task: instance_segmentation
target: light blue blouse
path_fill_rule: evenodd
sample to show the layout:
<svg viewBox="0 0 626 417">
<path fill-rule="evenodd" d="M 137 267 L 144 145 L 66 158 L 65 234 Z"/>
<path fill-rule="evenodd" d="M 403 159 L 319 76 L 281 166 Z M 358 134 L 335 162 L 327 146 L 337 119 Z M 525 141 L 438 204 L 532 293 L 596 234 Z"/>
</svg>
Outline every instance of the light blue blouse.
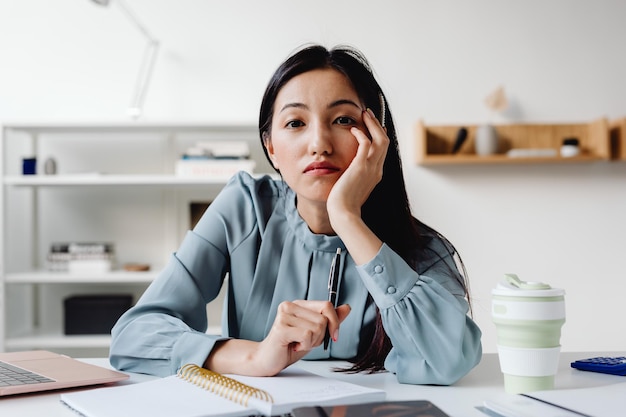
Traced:
<svg viewBox="0 0 626 417">
<path fill-rule="evenodd" d="M 283 301 L 301 299 L 326 300 L 329 269 L 337 248 L 346 249 L 339 237 L 313 234 L 295 208 L 295 194 L 282 182 L 267 177 L 255 179 L 244 172 L 234 176 L 211 204 L 192 232 L 188 232 L 177 252 L 172 255 L 169 263 L 133 307 L 122 316 L 112 330 L 111 363 L 117 369 L 163 376 L 173 374 L 186 362 L 202 365 L 217 341 L 230 337 L 259 341 L 267 335 L 274 321 L 278 305 Z M 339 337 L 325 352 L 321 346 L 311 351 L 304 359 L 349 359 L 355 357 L 359 348 L 368 345 L 375 316 L 375 306 L 380 309 L 384 327 L 394 346 L 385 361 L 385 368 L 396 374 L 399 382 L 418 384 L 451 384 L 461 378 L 479 362 L 481 355 L 480 330 L 468 315 L 468 305 L 462 288 L 456 280 L 458 272 L 452 257 L 441 240 L 435 237 L 415 270 L 385 244 L 370 262 L 357 267 L 349 255 L 341 257 L 338 305 L 346 303 L 351 306 L 351 313 L 340 326 Z M 206 304 L 214 300 L 224 282 L 228 285 L 222 316 L 222 336 L 207 335 Z"/>
</svg>

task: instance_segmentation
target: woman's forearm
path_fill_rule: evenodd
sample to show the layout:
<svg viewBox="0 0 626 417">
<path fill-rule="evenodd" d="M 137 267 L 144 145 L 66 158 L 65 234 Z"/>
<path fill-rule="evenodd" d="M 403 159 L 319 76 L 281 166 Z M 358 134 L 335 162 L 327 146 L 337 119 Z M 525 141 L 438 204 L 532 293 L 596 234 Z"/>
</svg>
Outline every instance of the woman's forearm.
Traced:
<svg viewBox="0 0 626 417">
<path fill-rule="evenodd" d="M 236 374 L 258 376 L 265 376 L 261 370 L 255 368 L 255 363 L 254 358 L 258 342 L 240 339 L 231 339 L 217 342 L 214 348 L 204 363 L 204 367 L 219 373 L 226 374 Z"/>
<path fill-rule="evenodd" d="M 382 246 L 382 242 L 363 221 L 360 216 L 345 212 L 339 212 L 341 213 L 331 218 L 331 223 L 333 228 L 337 234 L 342 240 L 351 256 L 357 265 L 361 265 L 367 263 L 376 256 Z"/>
</svg>

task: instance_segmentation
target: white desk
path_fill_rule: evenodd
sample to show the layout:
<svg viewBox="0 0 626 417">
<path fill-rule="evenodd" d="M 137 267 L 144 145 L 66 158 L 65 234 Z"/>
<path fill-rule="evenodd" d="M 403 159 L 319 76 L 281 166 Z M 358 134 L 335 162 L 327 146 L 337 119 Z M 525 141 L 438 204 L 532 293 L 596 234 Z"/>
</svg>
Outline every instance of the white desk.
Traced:
<svg viewBox="0 0 626 417">
<path fill-rule="evenodd" d="M 426 399 L 431 401 L 452 417 L 487 417 L 483 413 L 475 409 L 484 399 L 503 393 L 503 379 L 499 369 L 497 354 L 485 354 L 480 364 L 459 382 L 452 386 L 431 386 L 399 384 L 393 374 L 386 373 L 371 375 L 335 373 L 331 369 L 335 366 L 346 364 L 342 362 L 310 361 L 302 361 L 297 365 L 312 372 L 366 386 L 382 389 L 386 391 L 388 400 L 415 400 Z M 62 404 L 59 399 L 59 392 L 54 392 L 8 397 L 0 399 L 0 417 L 29 417 L 33 416 L 60 417 L 77 417 L 78 415 Z M 555 383 L 557 389 L 591 387 L 612 384 L 626 381 L 623 377 L 573 370 L 569 365 L 572 360 L 594 356 L 618 356 L 613 352 L 593 353 L 584 353 L 562 353 L 559 370 Z M 131 378 L 123 384 L 142 382 L 154 378 L 146 375 L 131 374 Z M 84 361 L 109 367 L 107 359 L 86 359 Z M 133 417 L 123 415 L 123 405 L 120 405 L 120 417 Z"/>
</svg>

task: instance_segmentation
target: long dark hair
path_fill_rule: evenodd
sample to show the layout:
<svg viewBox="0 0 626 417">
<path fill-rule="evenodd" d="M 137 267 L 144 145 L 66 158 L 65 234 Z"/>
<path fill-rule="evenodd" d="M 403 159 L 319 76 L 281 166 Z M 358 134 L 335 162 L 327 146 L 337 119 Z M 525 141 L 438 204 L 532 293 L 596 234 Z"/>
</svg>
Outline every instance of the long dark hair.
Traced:
<svg viewBox="0 0 626 417">
<path fill-rule="evenodd" d="M 362 218 L 371 230 L 410 265 L 417 266 L 420 250 L 426 249 L 427 241 L 435 235 L 447 242 L 444 237 L 412 216 L 403 176 L 396 132 L 389 106 L 366 58 L 356 49 L 345 46 L 339 46 L 329 50 L 322 46 L 314 45 L 303 48 L 292 55 L 276 70 L 267 87 L 261 105 L 259 119 L 259 131 L 262 144 L 270 137 L 274 103 L 278 93 L 285 84 L 297 75 L 316 69 L 332 68 L 344 74 L 351 82 L 357 94 L 366 107 L 371 109 L 379 119 L 384 117 L 384 123 L 390 142 L 383 169 L 383 176 L 381 181 L 374 189 L 362 207 Z M 363 371 L 376 372 L 384 369 L 384 361 L 392 346 L 391 342 L 384 329 L 378 309 L 371 343 L 367 344 L 354 359 L 354 364 L 348 371 Z M 459 281 L 467 293 L 466 285 L 462 277 L 458 277 Z M 451 254 L 455 253 L 453 246 L 448 244 Z M 266 157 L 271 162 L 265 146 L 263 146 Z"/>
</svg>

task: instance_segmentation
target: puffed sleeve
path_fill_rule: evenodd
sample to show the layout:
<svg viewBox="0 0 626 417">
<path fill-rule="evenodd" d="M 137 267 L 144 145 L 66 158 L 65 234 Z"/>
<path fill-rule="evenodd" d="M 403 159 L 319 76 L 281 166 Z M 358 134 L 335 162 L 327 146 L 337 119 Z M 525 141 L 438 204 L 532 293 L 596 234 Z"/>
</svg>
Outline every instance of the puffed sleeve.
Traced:
<svg viewBox="0 0 626 417">
<path fill-rule="evenodd" d="M 451 254 L 439 251 L 419 273 L 413 269 L 397 254 L 384 243 L 377 255 L 369 262 L 356 268 L 380 311 L 384 328 L 392 343 L 392 348 L 385 361 L 385 368 L 396 374 L 400 383 L 449 385 L 457 381 L 471 370 L 480 360 L 482 353 L 479 328 L 468 315 L 469 306 L 465 298 L 463 289 L 456 279 L 458 273 Z"/>
<path fill-rule="evenodd" d="M 110 362 L 117 369 L 134 372 L 165 376 L 173 374 L 184 364 L 193 363 L 202 366 L 216 342 L 222 337 L 205 334 L 207 326 L 206 304 L 219 293 L 219 280 L 215 280 L 217 288 L 210 288 L 208 279 L 201 282 L 190 272 L 202 267 L 193 261 L 204 262 L 214 268 L 224 264 L 223 256 L 206 242 L 201 242 L 201 238 L 189 232 L 176 254 L 172 255 L 170 262 L 149 287 L 135 306 L 122 315 L 112 330 L 112 342 L 110 350 Z"/>
<path fill-rule="evenodd" d="M 247 188 L 240 183 L 252 179 L 240 176 L 234 178 L 213 201 L 193 231 L 189 231 L 178 249 L 170 258 L 169 263 L 144 293 L 135 306 L 128 310 L 118 321 L 112 330 L 112 342 L 110 350 L 110 362 L 116 369 L 162 376 L 170 375 L 187 362 L 202 366 L 217 341 L 226 338 L 206 334 L 207 324 L 206 305 L 217 297 L 228 269 L 228 248 L 237 244 L 245 233 L 244 228 L 250 228 L 255 220 L 254 215 L 243 216 L 251 211 L 250 197 L 246 197 Z M 230 221 L 229 217 L 236 216 L 237 222 Z"/>
</svg>

